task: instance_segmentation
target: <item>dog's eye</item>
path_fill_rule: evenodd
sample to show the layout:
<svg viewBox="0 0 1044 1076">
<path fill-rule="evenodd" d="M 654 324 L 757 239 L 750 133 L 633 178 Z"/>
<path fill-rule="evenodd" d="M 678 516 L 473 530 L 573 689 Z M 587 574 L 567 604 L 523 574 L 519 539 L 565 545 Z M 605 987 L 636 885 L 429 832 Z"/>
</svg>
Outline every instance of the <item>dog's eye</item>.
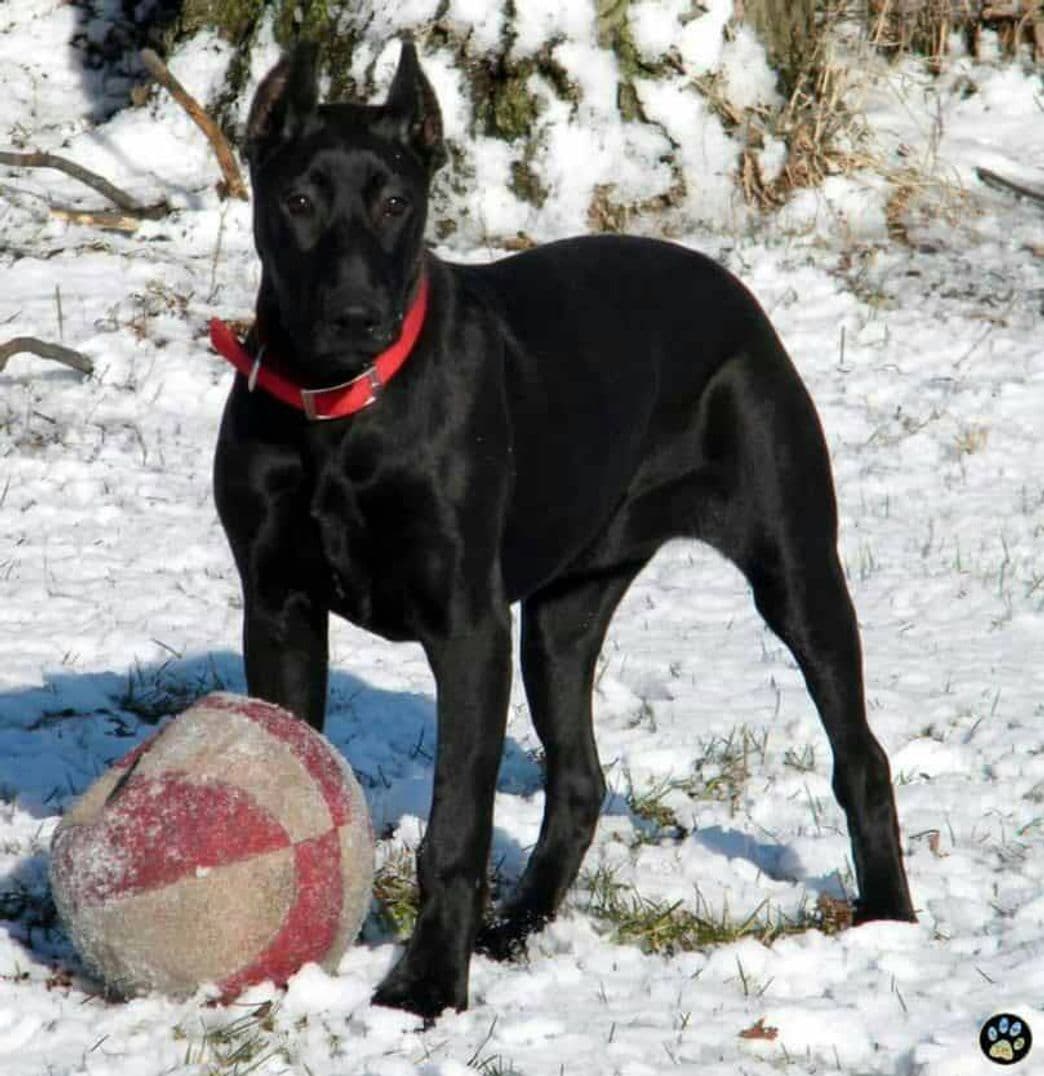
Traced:
<svg viewBox="0 0 1044 1076">
<path fill-rule="evenodd" d="M 292 216 L 304 216 L 310 214 L 313 209 L 313 203 L 306 195 L 299 193 L 293 193 L 286 197 L 284 203 L 287 210 Z"/>
<path fill-rule="evenodd" d="M 409 207 L 409 202 L 402 196 L 394 195 L 386 198 L 383 203 L 382 208 L 384 216 L 389 217 L 398 217 L 403 215 Z"/>
</svg>

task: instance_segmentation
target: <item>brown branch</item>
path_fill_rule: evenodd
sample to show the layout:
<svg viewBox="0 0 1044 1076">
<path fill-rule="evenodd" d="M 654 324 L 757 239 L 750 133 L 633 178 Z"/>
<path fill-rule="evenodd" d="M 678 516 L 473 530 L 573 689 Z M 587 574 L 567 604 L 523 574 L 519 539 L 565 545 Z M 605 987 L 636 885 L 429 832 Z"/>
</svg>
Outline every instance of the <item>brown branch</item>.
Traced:
<svg viewBox="0 0 1044 1076">
<path fill-rule="evenodd" d="M 1044 190 L 1028 186 L 1000 175 L 984 167 L 976 167 L 976 174 L 981 181 L 994 188 L 1014 193 L 1019 196 L 1027 198 L 1035 202 L 1044 204 Z"/>
<path fill-rule="evenodd" d="M 96 227 L 102 229 L 129 233 L 135 231 L 140 223 L 140 217 L 115 211 L 95 210 L 96 211 L 81 210 L 68 207 L 53 206 L 49 209 L 53 217 L 76 224 Z"/>
<path fill-rule="evenodd" d="M 43 341 L 33 337 L 17 337 L 0 344 L 0 373 L 4 370 L 8 361 L 13 355 L 21 353 L 30 353 L 42 358 L 57 362 L 89 375 L 93 372 L 93 364 L 88 357 L 79 352 L 61 345 Z"/>
<path fill-rule="evenodd" d="M 980 17 L 983 21 L 990 21 L 1013 20 L 1023 15 L 1022 6 L 1018 0 L 1012 2 L 986 5 L 982 10 Z"/>
<path fill-rule="evenodd" d="M 134 198 L 102 177 L 71 160 L 45 151 L 22 152 L 0 151 L 0 165 L 29 168 L 50 168 L 60 171 L 92 188 L 128 214 L 147 219 L 158 219 L 169 211 L 165 203 L 152 206 L 143 206 Z"/>
<path fill-rule="evenodd" d="M 228 196 L 246 200 L 247 190 L 229 143 L 216 123 L 178 81 L 156 53 L 150 49 L 143 49 L 140 53 L 141 60 L 154 79 L 167 90 L 202 131 L 212 146 L 224 179 L 223 190 Z"/>
</svg>

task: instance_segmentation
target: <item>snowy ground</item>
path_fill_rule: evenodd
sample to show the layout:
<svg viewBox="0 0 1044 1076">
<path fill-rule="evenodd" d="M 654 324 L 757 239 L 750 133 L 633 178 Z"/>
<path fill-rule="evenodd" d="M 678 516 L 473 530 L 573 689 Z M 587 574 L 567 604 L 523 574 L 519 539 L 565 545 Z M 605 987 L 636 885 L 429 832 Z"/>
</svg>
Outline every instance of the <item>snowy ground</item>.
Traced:
<svg viewBox="0 0 1044 1076">
<path fill-rule="evenodd" d="M 875 88 L 866 104 L 884 151 L 927 162 L 968 193 L 953 219 L 921 220 L 913 248 L 888 242 L 875 181 L 834 181 L 772 222 L 731 235 L 702 231 L 685 240 L 720 256 L 763 300 L 817 400 L 833 454 L 842 518 L 842 549 L 863 630 L 871 721 L 891 757 L 918 926 L 876 924 L 830 936 L 811 930 L 765 945 L 750 939 L 666 958 L 618 942 L 590 908 L 594 875 L 718 920 L 797 918 L 823 892 L 839 896 L 852 881 L 845 824 L 830 792 L 828 747 L 791 658 L 758 621 L 741 577 L 705 549 L 681 543 L 665 549 L 634 586 L 615 620 L 603 657 L 596 700 L 600 748 L 612 790 L 585 871 L 560 920 L 532 942 L 527 964 L 473 963 L 471 1009 L 422 1032 L 414 1017 L 368 1006 L 368 995 L 397 952 L 374 918 L 333 977 L 306 968 L 282 995 L 260 988 L 233 1010 L 150 997 L 119 1005 L 101 1001 L 46 914 L 47 843 L 63 806 L 149 729 L 139 717 L 172 693 L 241 686 L 238 586 L 210 496 L 210 449 L 231 373 L 203 341 L 209 315 L 247 316 L 257 279 L 246 206 L 219 203 L 212 190 L 215 170 L 198 132 L 166 102 L 91 126 L 100 79 L 83 75 L 68 47 L 77 14 L 56 0 L 0 8 L 0 142 L 60 150 L 151 199 L 166 195 L 179 212 L 124 239 L 54 221 L 46 204 L 90 199 L 56 173 L 0 173 L 0 339 L 25 333 L 67 342 L 95 359 L 92 380 L 22 355 L 0 375 L 0 615 L 5 640 L 0 692 L 0 1065 L 3 1076 L 238 1072 L 453 1076 L 475 1069 L 488 1074 L 817 1073 L 961 1075 L 994 1071 L 978 1051 L 978 1027 L 995 1011 L 1021 1013 L 1041 1040 L 1021 1071 L 1044 1071 L 1044 506 L 1041 209 L 986 190 L 973 178 L 977 163 L 1032 181 L 1044 176 L 1040 78 L 1010 66 L 959 62 L 934 86 L 910 69 Z M 417 842 L 429 797 L 434 720 L 431 680 L 418 648 L 391 646 L 341 624 L 334 633 L 330 733 L 365 782 L 383 858 Z M 504 876 L 514 877 L 538 829 L 542 801 L 533 733 L 516 689 L 498 801 L 495 857 Z M 684 830 L 659 832 L 632 812 L 633 793 L 657 795 Z M 184 80 L 202 96 L 221 49 L 210 46 L 184 57 Z M 272 996 L 275 1013 L 259 1023 L 248 1015 Z M 776 1037 L 740 1038 L 761 1019 Z M 487 249 L 456 249 L 450 257 L 486 258 Z"/>
</svg>

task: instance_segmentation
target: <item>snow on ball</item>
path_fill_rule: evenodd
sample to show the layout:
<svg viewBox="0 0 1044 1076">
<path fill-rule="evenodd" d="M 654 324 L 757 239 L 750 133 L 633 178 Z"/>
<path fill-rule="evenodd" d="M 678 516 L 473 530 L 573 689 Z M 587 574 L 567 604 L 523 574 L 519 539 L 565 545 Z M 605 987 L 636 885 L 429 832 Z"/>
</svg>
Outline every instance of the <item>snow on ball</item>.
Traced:
<svg viewBox="0 0 1044 1076">
<path fill-rule="evenodd" d="M 363 794 L 349 767 L 328 740 L 286 711 L 259 700 L 221 693 L 203 698 L 118 762 L 86 791 L 58 825 L 52 844 L 51 880 L 55 904 L 76 948 L 114 993 L 126 996 L 151 990 L 185 996 L 204 983 L 215 983 L 226 1000 L 250 984 L 270 980 L 281 985 L 306 962 L 313 961 L 332 971 L 357 934 L 367 909 L 373 880 L 373 835 Z"/>
</svg>

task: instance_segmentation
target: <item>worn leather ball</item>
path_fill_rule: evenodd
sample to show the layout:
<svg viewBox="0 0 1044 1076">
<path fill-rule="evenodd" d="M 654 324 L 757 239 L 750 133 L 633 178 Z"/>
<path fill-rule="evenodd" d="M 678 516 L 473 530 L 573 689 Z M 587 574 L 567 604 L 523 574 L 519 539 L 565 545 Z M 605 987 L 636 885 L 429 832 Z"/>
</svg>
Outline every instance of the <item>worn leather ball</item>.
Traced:
<svg viewBox="0 0 1044 1076">
<path fill-rule="evenodd" d="M 259 700 L 221 693 L 203 698 L 114 765 L 88 789 L 59 823 L 51 847 L 51 881 L 56 907 L 76 948 L 114 994 L 125 996 L 156 990 L 180 997 L 212 983 L 227 1000 L 251 984 L 267 980 L 282 984 L 305 963 L 313 960 L 332 972 L 361 927 L 372 889 L 374 851 L 372 830 L 363 794 L 347 763 L 325 738 L 286 711 Z"/>
</svg>

